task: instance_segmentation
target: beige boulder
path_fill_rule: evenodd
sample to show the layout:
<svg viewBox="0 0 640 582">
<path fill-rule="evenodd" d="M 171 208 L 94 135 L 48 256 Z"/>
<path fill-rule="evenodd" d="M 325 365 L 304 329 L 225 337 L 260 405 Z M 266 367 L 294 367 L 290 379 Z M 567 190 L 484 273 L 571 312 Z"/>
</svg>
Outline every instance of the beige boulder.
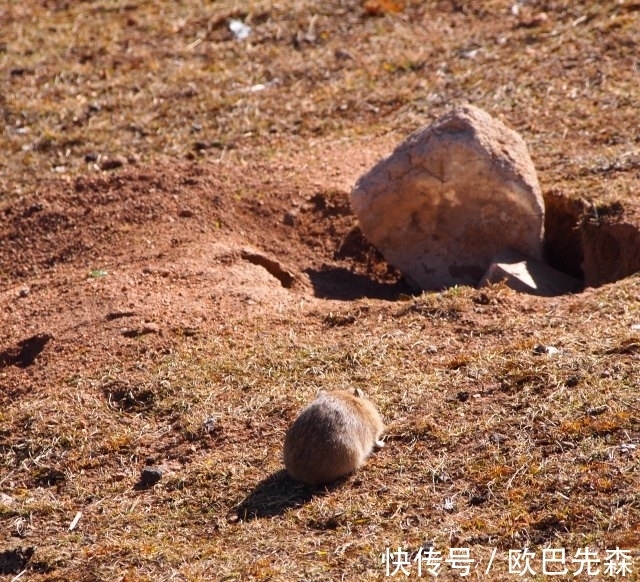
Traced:
<svg viewBox="0 0 640 582">
<path fill-rule="evenodd" d="M 421 289 L 439 289 L 459 284 L 476 285 L 498 252 L 509 247 L 535 259 L 541 259 L 544 228 L 544 204 L 536 173 L 525 143 L 519 135 L 481 109 L 470 105 L 455 108 L 430 125 L 415 132 L 399 145 L 390 156 L 382 160 L 358 180 L 349 198 L 365 237 L 382 252 L 388 262 L 400 270 L 411 285 Z"/>
</svg>

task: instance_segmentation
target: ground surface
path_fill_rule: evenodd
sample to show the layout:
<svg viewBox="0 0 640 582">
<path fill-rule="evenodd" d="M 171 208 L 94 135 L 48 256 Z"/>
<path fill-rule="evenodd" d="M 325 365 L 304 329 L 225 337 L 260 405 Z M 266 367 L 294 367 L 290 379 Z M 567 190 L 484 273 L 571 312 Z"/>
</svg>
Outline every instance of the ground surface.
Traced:
<svg viewBox="0 0 640 582">
<path fill-rule="evenodd" d="M 640 287 L 634 272 L 638 250 L 640 3 L 629 1 L 603 3 L 406 1 L 401 0 L 265 2 L 67 2 L 6 2 L 0 10 L 0 109 L 4 123 L 0 180 L 0 574 L 2 580 L 378 580 L 402 567 L 419 577 L 417 559 L 432 547 L 448 559 L 452 548 L 469 549 L 474 580 L 518 579 L 523 566 L 508 562 L 509 551 L 531 550 L 537 579 L 566 568 L 570 580 L 589 547 L 601 580 L 621 565 L 606 554 L 617 547 L 629 552 L 632 571 L 625 579 L 640 579 L 640 423 L 639 419 Z M 361 236 L 347 200 L 353 181 L 411 131 L 465 100 L 482 107 L 521 133 L 529 145 L 553 217 L 551 250 L 568 271 L 596 273 L 594 285 L 578 295 L 543 299 L 517 294 L 501 286 L 415 295 Z M 306 490 L 283 475 L 280 457 L 285 429 L 319 388 L 363 387 L 387 420 L 386 444 L 359 473 L 329 489 Z M 228 27 L 233 18 L 252 26 L 247 40 L 235 40 Z M 460 570 L 443 561 L 439 579 L 460 579 Z M 157 484 L 140 478 L 148 465 L 163 471 Z"/>
</svg>

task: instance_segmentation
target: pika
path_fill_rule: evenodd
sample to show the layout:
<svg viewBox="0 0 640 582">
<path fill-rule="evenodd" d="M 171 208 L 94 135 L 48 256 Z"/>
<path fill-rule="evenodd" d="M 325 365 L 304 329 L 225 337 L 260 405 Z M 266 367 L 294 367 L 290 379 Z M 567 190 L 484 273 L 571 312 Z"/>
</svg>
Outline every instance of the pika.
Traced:
<svg viewBox="0 0 640 582">
<path fill-rule="evenodd" d="M 287 472 L 295 479 L 309 485 L 328 483 L 359 469 L 373 449 L 383 447 L 385 443 L 380 440 L 384 427 L 382 418 L 373 403 L 365 397 L 360 388 L 352 391 L 338 390 L 329 392 L 322 390 L 311 404 L 302 410 L 286 434 L 284 446 L 284 462 Z"/>
</svg>

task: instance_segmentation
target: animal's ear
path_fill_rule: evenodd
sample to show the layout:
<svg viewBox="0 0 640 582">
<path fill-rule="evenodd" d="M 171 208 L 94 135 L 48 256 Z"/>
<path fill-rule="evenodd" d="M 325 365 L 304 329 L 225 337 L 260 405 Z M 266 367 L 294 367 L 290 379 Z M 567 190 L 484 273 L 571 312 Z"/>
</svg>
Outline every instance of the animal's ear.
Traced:
<svg viewBox="0 0 640 582">
<path fill-rule="evenodd" d="M 354 396 L 361 398 L 364 398 L 364 392 L 359 388 L 355 388 L 353 392 Z"/>
</svg>

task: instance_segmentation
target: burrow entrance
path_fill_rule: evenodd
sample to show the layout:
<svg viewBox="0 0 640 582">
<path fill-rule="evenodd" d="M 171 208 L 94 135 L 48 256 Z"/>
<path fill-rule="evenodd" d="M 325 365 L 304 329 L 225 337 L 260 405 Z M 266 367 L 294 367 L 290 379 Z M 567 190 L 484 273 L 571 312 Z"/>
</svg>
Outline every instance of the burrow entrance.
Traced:
<svg viewBox="0 0 640 582">
<path fill-rule="evenodd" d="M 545 206 L 545 254 L 548 263 L 555 268 L 582 280 L 585 287 L 596 287 L 619 280 L 640 271 L 640 217 L 638 212 L 625 208 L 618 202 L 607 205 L 593 205 L 582 199 L 570 196 L 558 191 L 551 191 L 544 194 Z"/>
</svg>

